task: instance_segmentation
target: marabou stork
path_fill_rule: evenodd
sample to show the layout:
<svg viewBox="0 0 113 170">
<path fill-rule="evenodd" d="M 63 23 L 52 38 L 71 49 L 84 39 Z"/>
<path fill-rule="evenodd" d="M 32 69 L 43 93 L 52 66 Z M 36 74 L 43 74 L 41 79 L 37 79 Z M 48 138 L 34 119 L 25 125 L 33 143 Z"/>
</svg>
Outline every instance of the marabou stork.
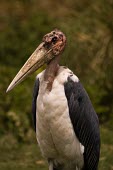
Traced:
<svg viewBox="0 0 113 170">
<path fill-rule="evenodd" d="M 33 100 L 32 107 L 33 117 L 37 140 L 43 156 L 48 162 L 49 166 L 49 170 L 97 170 L 98 166 L 100 151 L 100 142 L 99 121 L 88 95 L 77 76 L 73 74 L 71 70 L 64 66 L 59 66 L 59 61 L 66 44 L 66 37 L 62 31 L 56 29 L 49 33 L 44 36 L 42 42 L 30 57 L 15 77 L 6 91 L 10 91 L 13 87 L 19 83 L 29 75 L 46 63 L 47 64 L 47 68 L 39 74 L 37 75 L 34 88 Z"/>
</svg>

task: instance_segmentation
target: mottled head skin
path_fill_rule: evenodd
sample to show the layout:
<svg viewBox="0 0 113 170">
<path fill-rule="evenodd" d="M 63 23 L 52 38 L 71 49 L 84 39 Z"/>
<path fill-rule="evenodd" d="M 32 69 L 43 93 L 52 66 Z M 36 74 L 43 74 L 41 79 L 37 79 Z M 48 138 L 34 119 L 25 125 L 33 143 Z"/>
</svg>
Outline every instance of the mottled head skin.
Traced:
<svg viewBox="0 0 113 170">
<path fill-rule="evenodd" d="M 55 57 L 56 56 L 62 53 L 65 47 L 66 43 L 66 35 L 65 37 L 64 33 L 57 29 L 54 30 L 47 34 L 43 37 L 44 47 L 47 49 L 52 49 L 52 53 Z"/>
</svg>

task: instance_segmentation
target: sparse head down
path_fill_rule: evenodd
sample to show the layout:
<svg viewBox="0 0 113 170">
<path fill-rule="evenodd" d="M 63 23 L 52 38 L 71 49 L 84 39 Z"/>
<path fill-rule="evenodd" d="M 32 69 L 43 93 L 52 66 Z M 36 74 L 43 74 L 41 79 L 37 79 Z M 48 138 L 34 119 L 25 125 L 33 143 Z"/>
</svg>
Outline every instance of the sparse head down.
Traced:
<svg viewBox="0 0 113 170">
<path fill-rule="evenodd" d="M 66 43 L 66 35 L 65 37 L 64 33 L 57 29 L 54 30 L 47 34 L 43 37 L 42 42 L 37 48 L 26 62 L 24 65 L 17 74 L 9 86 L 6 92 L 10 91 L 12 89 L 18 84 L 24 80 L 27 76 L 34 72 L 46 63 L 48 63 L 54 58 L 62 53 L 65 47 Z"/>
<path fill-rule="evenodd" d="M 64 33 L 57 29 L 54 30 L 47 34 L 43 37 L 44 47 L 47 49 L 52 49 L 52 53 L 54 56 L 58 55 L 62 53 L 65 47 L 66 43 L 66 35 L 65 37 Z"/>
</svg>

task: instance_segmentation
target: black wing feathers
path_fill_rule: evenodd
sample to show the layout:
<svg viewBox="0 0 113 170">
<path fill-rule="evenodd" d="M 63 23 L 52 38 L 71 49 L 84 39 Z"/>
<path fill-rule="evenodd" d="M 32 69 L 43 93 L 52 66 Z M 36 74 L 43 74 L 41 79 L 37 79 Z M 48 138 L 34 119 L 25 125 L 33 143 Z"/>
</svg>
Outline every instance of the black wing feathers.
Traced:
<svg viewBox="0 0 113 170">
<path fill-rule="evenodd" d="M 95 112 L 91 102 L 87 94 L 87 93 L 80 82 L 73 82 L 69 76 L 68 81 L 68 82 L 67 82 L 64 84 L 65 94 L 67 98 L 69 108 L 69 112 L 70 116 L 73 126 L 75 132 L 80 142 L 84 147 L 84 170 L 97 170 L 98 166 L 100 150 L 100 142 L 99 125 L 98 118 Z"/>
<path fill-rule="evenodd" d="M 32 114 L 34 127 L 34 128 L 36 132 L 36 102 L 38 94 L 39 88 L 39 79 L 36 79 L 34 86 L 33 96 L 32 105 Z"/>
</svg>

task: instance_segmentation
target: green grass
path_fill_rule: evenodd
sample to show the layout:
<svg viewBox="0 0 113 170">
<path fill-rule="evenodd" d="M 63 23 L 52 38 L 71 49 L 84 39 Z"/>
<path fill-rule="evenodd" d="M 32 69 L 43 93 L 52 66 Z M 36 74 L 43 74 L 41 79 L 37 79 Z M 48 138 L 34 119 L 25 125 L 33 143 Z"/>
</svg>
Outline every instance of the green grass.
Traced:
<svg viewBox="0 0 113 170">
<path fill-rule="evenodd" d="M 113 170 L 113 130 L 109 130 L 105 128 L 101 128 L 101 154 L 100 159 L 99 170 Z"/>
<path fill-rule="evenodd" d="M 28 143 L 18 144 L 18 143 L 12 135 L 8 134 L 8 135 L 1 138 L 0 141 L 0 170 L 41 170 L 47 170 L 48 168 L 46 160 L 45 162 L 41 155 L 36 141 L 35 136 L 33 136 L 33 137 L 29 144 Z M 101 147 L 101 155 L 100 159 L 99 170 L 113 170 L 113 131 L 103 128 L 101 128 L 101 142 L 102 140 Z"/>
<path fill-rule="evenodd" d="M 42 170 L 46 170 L 47 168 L 47 162 L 45 162 L 40 153 L 35 137 L 33 136 L 32 142 L 28 144 L 29 143 L 18 144 L 18 142 L 16 141 L 12 135 L 8 135 L 6 136 L 0 140 L 0 170 L 35 170 L 39 169 Z"/>
</svg>

